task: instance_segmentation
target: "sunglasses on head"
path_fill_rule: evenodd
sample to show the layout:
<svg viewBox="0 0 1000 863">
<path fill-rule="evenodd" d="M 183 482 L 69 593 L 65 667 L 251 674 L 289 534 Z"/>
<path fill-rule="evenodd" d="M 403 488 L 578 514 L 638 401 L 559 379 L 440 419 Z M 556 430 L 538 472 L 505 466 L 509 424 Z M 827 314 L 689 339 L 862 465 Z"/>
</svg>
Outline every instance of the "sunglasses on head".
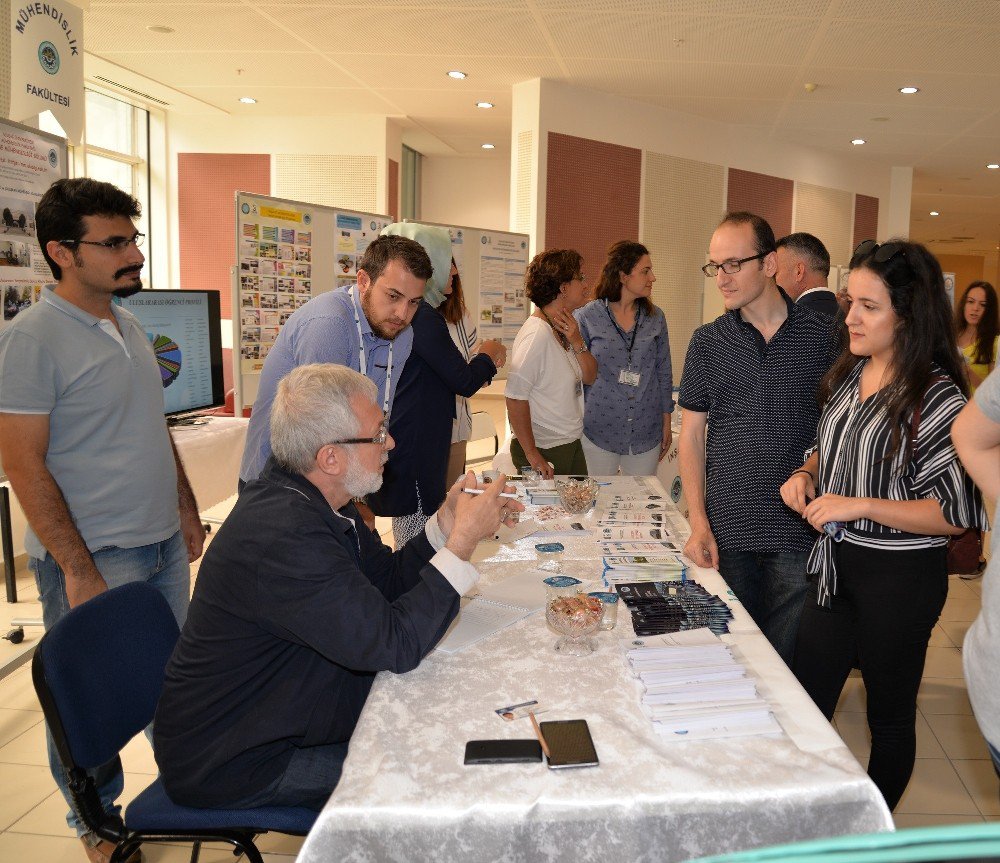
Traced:
<svg viewBox="0 0 1000 863">
<path fill-rule="evenodd" d="M 866 240 L 859 244 L 854 251 L 854 256 L 867 256 L 871 255 L 874 262 L 881 263 L 885 263 L 893 259 L 898 255 L 902 254 L 905 259 L 906 253 L 904 244 L 900 242 L 890 242 L 881 245 L 873 240 Z"/>
</svg>

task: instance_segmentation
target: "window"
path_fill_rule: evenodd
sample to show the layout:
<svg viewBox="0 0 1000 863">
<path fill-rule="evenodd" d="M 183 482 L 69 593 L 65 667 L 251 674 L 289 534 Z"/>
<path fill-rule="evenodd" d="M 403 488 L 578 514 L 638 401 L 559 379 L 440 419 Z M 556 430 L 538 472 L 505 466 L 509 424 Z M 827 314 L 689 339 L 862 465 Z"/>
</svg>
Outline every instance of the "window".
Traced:
<svg viewBox="0 0 1000 863">
<path fill-rule="evenodd" d="M 136 223 L 139 231 L 148 235 L 150 231 L 149 214 L 149 112 L 88 86 L 86 93 L 85 175 L 94 179 L 112 183 L 137 198 L 142 206 L 142 216 Z M 150 249 L 143 249 L 148 258 Z"/>
</svg>

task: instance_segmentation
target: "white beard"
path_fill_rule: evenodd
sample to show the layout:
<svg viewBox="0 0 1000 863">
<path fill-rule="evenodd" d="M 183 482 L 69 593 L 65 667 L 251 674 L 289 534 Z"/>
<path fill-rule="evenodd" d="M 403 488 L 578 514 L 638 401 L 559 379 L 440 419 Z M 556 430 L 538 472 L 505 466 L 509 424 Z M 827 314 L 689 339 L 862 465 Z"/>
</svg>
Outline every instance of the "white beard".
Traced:
<svg viewBox="0 0 1000 863">
<path fill-rule="evenodd" d="M 344 481 L 344 490 L 353 498 L 363 497 L 368 494 L 379 490 L 383 482 L 383 476 L 381 471 L 366 471 L 357 457 L 352 456 Z M 383 454 L 383 465 L 388 455 Z"/>
</svg>

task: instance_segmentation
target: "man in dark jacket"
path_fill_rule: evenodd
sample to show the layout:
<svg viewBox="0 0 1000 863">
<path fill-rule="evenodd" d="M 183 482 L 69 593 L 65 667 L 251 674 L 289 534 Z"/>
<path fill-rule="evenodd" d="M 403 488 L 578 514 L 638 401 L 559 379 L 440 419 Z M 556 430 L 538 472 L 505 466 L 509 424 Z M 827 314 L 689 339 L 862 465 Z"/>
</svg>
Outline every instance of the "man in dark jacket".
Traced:
<svg viewBox="0 0 1000 863">
<path fill-rule="evenodd" d="M 776 281 L 798 305 L 809 308 L 833 318 L 837 317 L 839 309 L 835 294 L 828 286 L 830 267 L 830 255 L 823 243 L 816 237 L 803 231 L 779 239 L 776 244 L 777 254 L 777 266 Z"/>
<path fill-rule="evenodd" d="M 236 808 L 270 805 L 299 805 L 320 809 L 337 782 L 350 738 L 377 671 L 401 673 L 414 669 L 442 636 L 459 610 L 459 597 L 477 582 L 478 573 L 468 560 L 477 543 L 521 505 L 498 497 L 502 483 L 478 496 L 461 494 L 469 476 L 455 485 L 425 531 L 393 554 L 361 521 L 351 499 L 378 489 L 387 451 L 393 447 L 372 381 L 347 367 L 321 364 L 298 367 L 279 383 L 271 417 L 272 456 L 259 479 L 247 485 L 201 565 L 186 624 L 169 665 L 154 725 L 154 751 L 167 790 L 176 803 L 205 807 Z"/>
</svg>

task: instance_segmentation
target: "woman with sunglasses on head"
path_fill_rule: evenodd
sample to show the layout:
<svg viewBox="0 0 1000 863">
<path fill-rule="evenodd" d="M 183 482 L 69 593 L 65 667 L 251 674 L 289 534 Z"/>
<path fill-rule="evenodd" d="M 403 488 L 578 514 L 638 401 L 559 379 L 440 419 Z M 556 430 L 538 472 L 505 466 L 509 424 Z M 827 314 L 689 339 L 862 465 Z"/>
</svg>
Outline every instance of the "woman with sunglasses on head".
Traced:
<svg viewBox="0 0 1000 863">
<path fill-rule="evenodd" d="M 782 499 L 821 532 L 808 561 L 811 582 L 798 633 L 793 671 L 828 719 L 832 717 L 841 691 L 855 660 L 859 663 L 867 694 L 867 716 L 872 742 L 868 772 L 891 809 L 896 806 L 910 778 L 914 764 L 916 698 L 930 635 L 947 595 L 946 551 L 949 537 L 986 521 L 980 497 L 959 463 L 949 435 L 952 422 L 966 402 L 968 387 L 958 354 L 940 264 L 922 245 L 899 241 L 881 245 L 869 240 L 854 250 L 848 284 L 848 345 L 820 385 L 822 410 L 817 436 L 818 450 L 781 486 Z"/>
<path fill-rule="evenodd" d="M 1000 344 L 1000 311 L 996 289 L 987 281 L 973 281 L 966 289 L 957 305 L 955 313 L 955 326 L 958 346 L 965 360 L 971 391 L 975 391 L 989 373 L 995 368 Z"/>
<path fill-rule="evenodd" d="M 587 466 L 581 442 L 584 409 L 583 386 L 592 384 L 597 374 L 597 363 L 586 347 L 573 312 L 588 301 L 581 255 L 573 250 L 554 249 L 537 254 L 529 264 L 525 276 L 526 295 L 537 307 L 521 327 L 514 341 L 505 393 L 510 425 L 514 436 L 511 442 L 511 458 L 518 469 L 527 466 L 539 471 L 545 479 L 557 474 L 587 474 Z"/>
<path fill-rule="evenodd" d="M 623 240 L 611 246 L 596 291 L 596 298 L 575 313 L 583 339 L 600 366 L 596 380 L 585 388 L 584 434 L 582 443 L 590 471 L 596 475 L 643 475 L 654 475 L 672 442 L 671 419 L 673 409 L 671 356 L 665 314 L 649 300 L 655 278 L 648 249 L 638 242 Z"/>
</svg>

